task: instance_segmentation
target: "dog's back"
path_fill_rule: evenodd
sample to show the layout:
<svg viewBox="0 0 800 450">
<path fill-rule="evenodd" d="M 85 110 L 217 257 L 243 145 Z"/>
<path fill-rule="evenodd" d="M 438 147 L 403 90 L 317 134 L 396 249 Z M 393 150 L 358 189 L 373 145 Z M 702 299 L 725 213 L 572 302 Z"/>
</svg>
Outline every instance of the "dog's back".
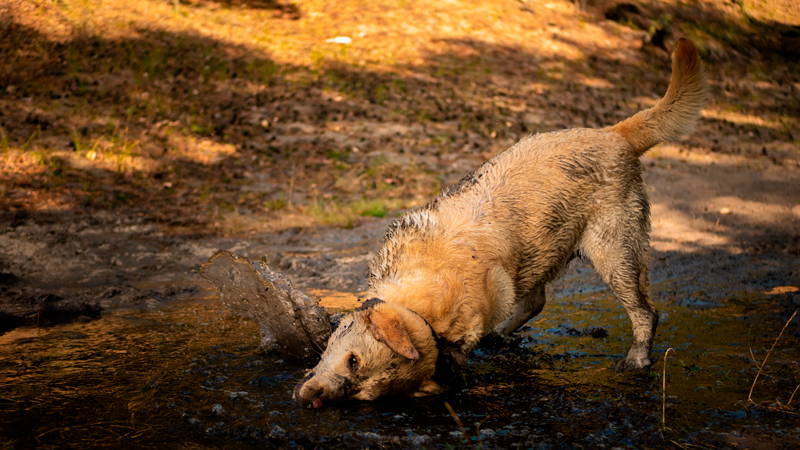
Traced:
<svg viewBox="0 0 800 450">
<path fill-rule="evenodd" d="M 630 246 L 636 260 L 645 252 L 649 229 L 648 204 L 642 182 L 639 158 L 648 148 L 660 142 L 676 138 L 690 130 L 699 115 L 705 96 L 703 75 L 696 50 L 690 40 L 680 39 L 673 55 L 673 72 L 667 93 L 656 105 L 613 126 L 601 129 L 573 129 L 529 136 L 482 165 L 425 207 L 410 213 L 393 224 L 387 233 L 384 246 L 371 264 L 371 287 L 378 288 L 389 279 L 396 285 L 404 268 L 428 265 L 434 260 L 439 271 L 452 267 L 469 277 L 475 259 L 483 260 L 475 274 L 493 264 L 500 265 L 510 276 L 516 298 L 520 297 L 556 276 L 577 252 L 595 255 L 592 261 L 601 273 L 604 265 L 619 263 L 624 257 L 606 257 L 605 243 L 622 239 Z M 502 317 L 513 305 L 495 304 L 493 316 Z M 439 296 L 433 296 L 432 301 L 445 301 Z"/>
</svg>

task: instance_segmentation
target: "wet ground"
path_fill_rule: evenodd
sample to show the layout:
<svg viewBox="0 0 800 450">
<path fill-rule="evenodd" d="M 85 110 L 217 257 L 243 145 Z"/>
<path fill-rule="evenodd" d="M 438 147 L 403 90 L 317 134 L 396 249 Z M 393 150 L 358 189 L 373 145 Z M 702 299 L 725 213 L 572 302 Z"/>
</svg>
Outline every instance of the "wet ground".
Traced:
<svg viewBox="0 0 800 450">
<path fill-rule="evenodd" d="M 118 303 L 98 320 L 84 320 L 45 328 L 21 327 L 0 336 L 0 383 L 2 390 L 0 421 L 4 447 L 78 447 L 106 445 L 247 447 L 251 446 L 438 447 L 460 446 L 550 448 L 620 446 L 794 447 L 800 440 L 799 397 L 785 407 L 800 378 L 800 319 L 789 325 L 769 359 L 753 393 L 754 403 L 745 401 L 757 367 L 792 311 L 800 307 L 799 277 L 796 256 L 782 252 L 738 253 L 711 250 L 704 252 L 653 251 L 652 292 L 662 316 L 654 355 L 660 360 L 649 372 L 621 375 L 610 368 L 628 346 L 628 320 L 588 265 L 578 262 L 550 290 L 549 304 L 512 343 L 488 343 L 473 354 L 462 389 L 445 396 L 419 400 L 390 399 L 377 403 L 339 405 L 316 410 L 301 409 L 291 401 L 291 389 L 306 365 L 270 358 L 259 351 L 256 325 L 225 313 L 217 300 L 188 269 L 183 280 L 149 281 L 149 292 L 180 292 L 178 300 Z M 301 287 L 326 296 L 326 305 L 344 307 L 352 296 L 334 293 L 362 291 L 368 252 L 375 249 L 386 221 L 375 221 L 351 230 L 295 230 L 243 240 L 219 239 L 194 248 L 195 258 L 222 247 L 253 258 L 273 254 L 272 265 L 290 274 Z M 662 427 L 662 357 L 668 346 L 672 348 L 666 364 L 666 428 Z M 136 255 L 120 254 L 135 262 Z"/>
</svg>

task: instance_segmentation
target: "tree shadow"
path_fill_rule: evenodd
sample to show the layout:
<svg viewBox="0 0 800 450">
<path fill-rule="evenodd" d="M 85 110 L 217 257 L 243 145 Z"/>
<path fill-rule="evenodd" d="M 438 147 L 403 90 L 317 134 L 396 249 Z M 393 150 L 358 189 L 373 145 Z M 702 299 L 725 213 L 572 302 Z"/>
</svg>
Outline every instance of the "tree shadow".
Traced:
<svg viewBox="0 0 800 450">
<path fill-rule="evenodd" d="M 606 18 L 631 28 L 648 32 L 645 41 L 666 49 L 663 42 L 674 40 L 676 32 L 684 32 L 700 44 L 701 55 L 705 58 L 715 61 L 752 57 L 755 51 L 763 56 L 783 58 L 788 55 L 796 54 L 800 46 L 800 27 L 784 20 L 780 13 L 781 5 L 712 2 L 671 4 L 664 2 L 634 2 L 601 3 L 598 7 Z M 653 42 L 654 34 L 660 34 L 659 42 Z"/>
</svg>

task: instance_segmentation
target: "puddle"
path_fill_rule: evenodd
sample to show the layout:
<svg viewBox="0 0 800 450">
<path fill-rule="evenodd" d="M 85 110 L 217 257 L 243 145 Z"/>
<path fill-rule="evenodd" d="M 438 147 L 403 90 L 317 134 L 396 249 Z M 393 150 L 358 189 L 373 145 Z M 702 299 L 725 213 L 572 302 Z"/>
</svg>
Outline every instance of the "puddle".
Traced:
<svg viewBox="0 0 800 450">
<path fill-rule="evenodd" d="M 666 415 L 668 430 L 661 430 L 661 360 L 646 373 L 620 374 L 610 369 L 629 344 L 629 323 L 624 313 L 586 265 L 576 265 L 550 289 L 550 300 L 543 313 L 529 323 L 515 343 L 498 348 L 490 345 L 476 351 L 464 376 L 464 388 L 440 397 L 336 405 L 318 410 L 300 409 L 291 399 L 291 390 L 307 366 L 269 357 L 259 352 L 257 326 L 225 312 L 216 298 L 208 296 L 179 301 L 158 309 L 112 312 L 95 321 L 44 328 L 20 328 L 0 336 L 0 429 L 5 447 L 171 446 L 280 447 L 514 447 L 558 448 L 612 446 L 661 447 L 666 445 L 781 446 L 800 440 L 800 397 L 791 408 L 780 408 L 800 381 L 800 319 L 789 326 L 774 350 L 754 392 L 755 407 L 745 401 L 758 365 L 790 314 L 800 304 L 799 281 L 790 257 L 770 255 L 754 262 L 752 257 L 693 256 L 689 265 L 682 255 L 666 255 L 653 269 L 653 295 L 661 316 L 654 357 L 661 358 L 668 347 Z M 358 295 L 320 288 L 308 291 L 332 311 L 354 307 Z M 462 428 L 444 404 L 449 403 Z M 697 277 L 696 267 L 707 268 Z"/>
</svg>

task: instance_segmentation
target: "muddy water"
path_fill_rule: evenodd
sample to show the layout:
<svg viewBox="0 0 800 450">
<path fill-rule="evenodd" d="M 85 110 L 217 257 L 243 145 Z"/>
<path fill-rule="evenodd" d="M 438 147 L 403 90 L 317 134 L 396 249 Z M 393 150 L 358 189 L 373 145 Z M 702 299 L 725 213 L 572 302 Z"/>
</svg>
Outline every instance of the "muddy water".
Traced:
<svg viewBox="0 0 800 450">
<path fill-rule="evenodd" d="M 649 372 L 621 375 L 610 368 L 629 345 L 628 319 L 588 266 L 577 263 L 550 290 L 550 300 L 543 313 L 529 323 L 514 343 L 488 343 L 473 354 L 462 388 L 442 397 L 417 400 L 391 399 L 375 403 L 335 405 L 318 410 L 301 409 L 292 402 L 289 393 L 305 367 L 265 356 L 259 352 L 257 326 L 225 313 L 217 299 L 204 290 L 194 298 L 154 309 L 110 312 L 97 321 L 46 328 L 21 328 L 0 336 L 0 442 L 3 447 L 82 447 L 104 445 L 235 447 L 266 446 L 341 447 L 522 447 L 555 448 L 611 446 L 690 446 L 794 447 L 800 440 L 800 393 L 789 408 L 784 406 L 800 380 L 800 318 L 790 324 L 769 359 L 753 395 L 754 403 L 745 402 L 757 367 L 792 311 L 800 306 L 796 258 L 778 254 L 749 256 L 723 253 L 685 254 L 655 253 L 653 265 L 653 296 L 662 314 L 655 354 L 659 361 Z M 330 308 L 346 309 L 353 296 L 331 289 L 314 291 Z M 667 361 L 666 430 L 661 423 L 663 353 L 673 347 Z"/>
</svg>

